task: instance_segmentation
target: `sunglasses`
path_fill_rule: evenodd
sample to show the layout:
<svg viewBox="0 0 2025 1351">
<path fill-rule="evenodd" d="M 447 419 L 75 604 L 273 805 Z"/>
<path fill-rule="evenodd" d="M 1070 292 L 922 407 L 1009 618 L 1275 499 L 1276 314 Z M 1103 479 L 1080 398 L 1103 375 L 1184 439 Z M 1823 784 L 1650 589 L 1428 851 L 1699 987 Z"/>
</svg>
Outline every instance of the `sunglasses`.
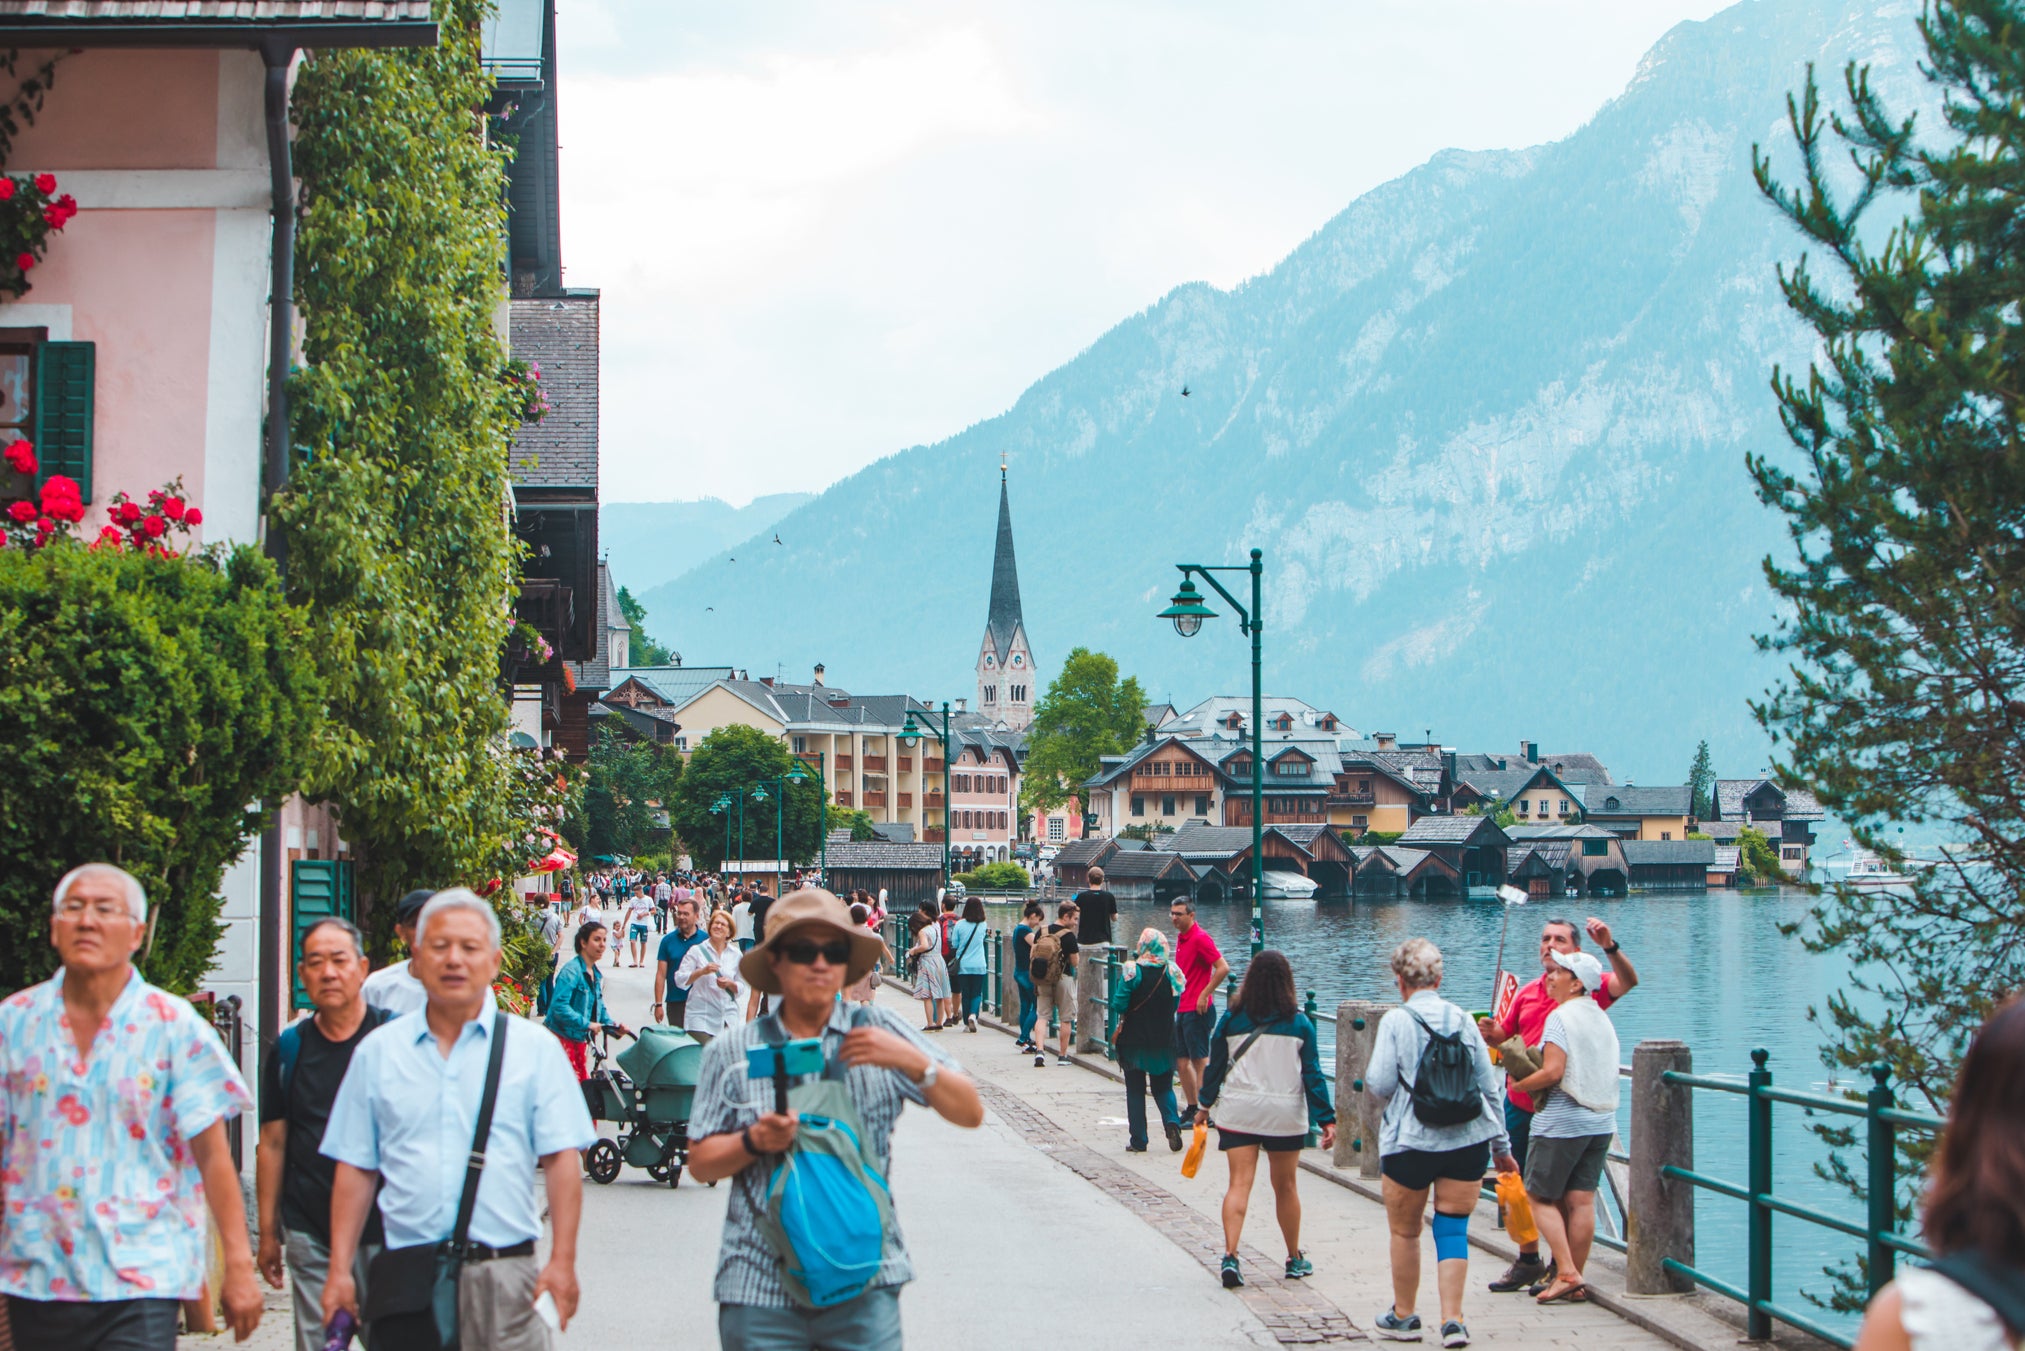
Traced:
<svg viewBox="0 0 2025 1351">
<path fill-rule="evenodd" d="M 840 938 L 821 944 L 809 939 L 791 939 L 780 943 L 778 950 L 787 961 L 799 965 L 811 965 L 820 957 L 831 966 L 847 966 L 851 953 L 851 942 L 847 939 Z"/>
</svg>

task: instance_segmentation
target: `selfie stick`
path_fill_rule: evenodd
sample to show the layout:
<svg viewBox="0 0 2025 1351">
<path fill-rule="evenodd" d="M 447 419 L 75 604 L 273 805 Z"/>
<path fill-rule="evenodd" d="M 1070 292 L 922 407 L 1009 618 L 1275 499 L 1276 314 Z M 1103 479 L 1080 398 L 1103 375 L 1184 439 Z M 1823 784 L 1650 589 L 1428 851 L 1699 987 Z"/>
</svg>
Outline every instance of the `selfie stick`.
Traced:
<svg viewBox="0 0 2025 1351">
<path fill-rule="evenodd" d="M 776 1046 L 773 1050 L 774 1069 L 773 1074 L 776 1113 L 785 1115 L 788 1111 L 788 1098 L 789 1086 L 784 1047 Z"/>
</svg>

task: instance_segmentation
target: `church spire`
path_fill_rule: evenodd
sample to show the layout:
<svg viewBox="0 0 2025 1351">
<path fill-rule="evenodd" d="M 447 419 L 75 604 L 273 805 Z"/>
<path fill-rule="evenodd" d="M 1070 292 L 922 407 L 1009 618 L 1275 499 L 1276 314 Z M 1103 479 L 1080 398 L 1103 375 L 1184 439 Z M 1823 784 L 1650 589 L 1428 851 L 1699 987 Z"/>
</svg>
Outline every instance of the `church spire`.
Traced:
<svg viewBox="0 0 2025 1351">
<path fill-rule="evenodd" d="M 1015 634 L 1024 626 L 1013 541 L 1005 463 L 1002 456 L 1001 473 L 1002 477 L 992 581 L 988 612 L 988 637 L 1002 666 L 1009 654 Z"/>
</svg>

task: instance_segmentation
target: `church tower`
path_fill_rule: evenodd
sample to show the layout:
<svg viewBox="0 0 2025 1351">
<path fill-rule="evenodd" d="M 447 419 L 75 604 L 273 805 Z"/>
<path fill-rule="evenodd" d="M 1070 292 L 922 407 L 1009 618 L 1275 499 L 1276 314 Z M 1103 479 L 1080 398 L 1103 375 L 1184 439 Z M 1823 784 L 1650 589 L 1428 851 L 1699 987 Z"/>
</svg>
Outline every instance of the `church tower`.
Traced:
<svg viewBox="0 0 2025 1351">
<path fill-rule="evenodd" d="M 1002 456 L 1000 498 L 994 559 L 986 630 L 976 668 L 978 693 L 977 709 L 986 718 L 1018 731 L 1032 722 L 1032 707 L 1037 696 L 1034 660 L 1024 628 L 1011 525 L 1005 461 Z"/>
</svg>

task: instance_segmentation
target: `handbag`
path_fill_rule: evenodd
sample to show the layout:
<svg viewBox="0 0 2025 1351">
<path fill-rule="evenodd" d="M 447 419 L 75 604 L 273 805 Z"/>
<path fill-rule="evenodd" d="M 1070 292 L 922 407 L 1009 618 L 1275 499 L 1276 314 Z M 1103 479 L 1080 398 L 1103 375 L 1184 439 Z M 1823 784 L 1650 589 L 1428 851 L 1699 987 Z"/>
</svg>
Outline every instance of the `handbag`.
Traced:
<svg viewBox="0 0 2025 1351">
<path fill-rule="evenodd" d="M 369 1263 L 365 1318 L 373 1351 L 457 1351 L 459 1344 L 458 1313 L 458 1282 L 465 1256 L 501 1075 L 509 1017 L 496 1011 L 489 1059 L 455 1224 L 449 1240 L 385 1249 Z"/>
</svg>

